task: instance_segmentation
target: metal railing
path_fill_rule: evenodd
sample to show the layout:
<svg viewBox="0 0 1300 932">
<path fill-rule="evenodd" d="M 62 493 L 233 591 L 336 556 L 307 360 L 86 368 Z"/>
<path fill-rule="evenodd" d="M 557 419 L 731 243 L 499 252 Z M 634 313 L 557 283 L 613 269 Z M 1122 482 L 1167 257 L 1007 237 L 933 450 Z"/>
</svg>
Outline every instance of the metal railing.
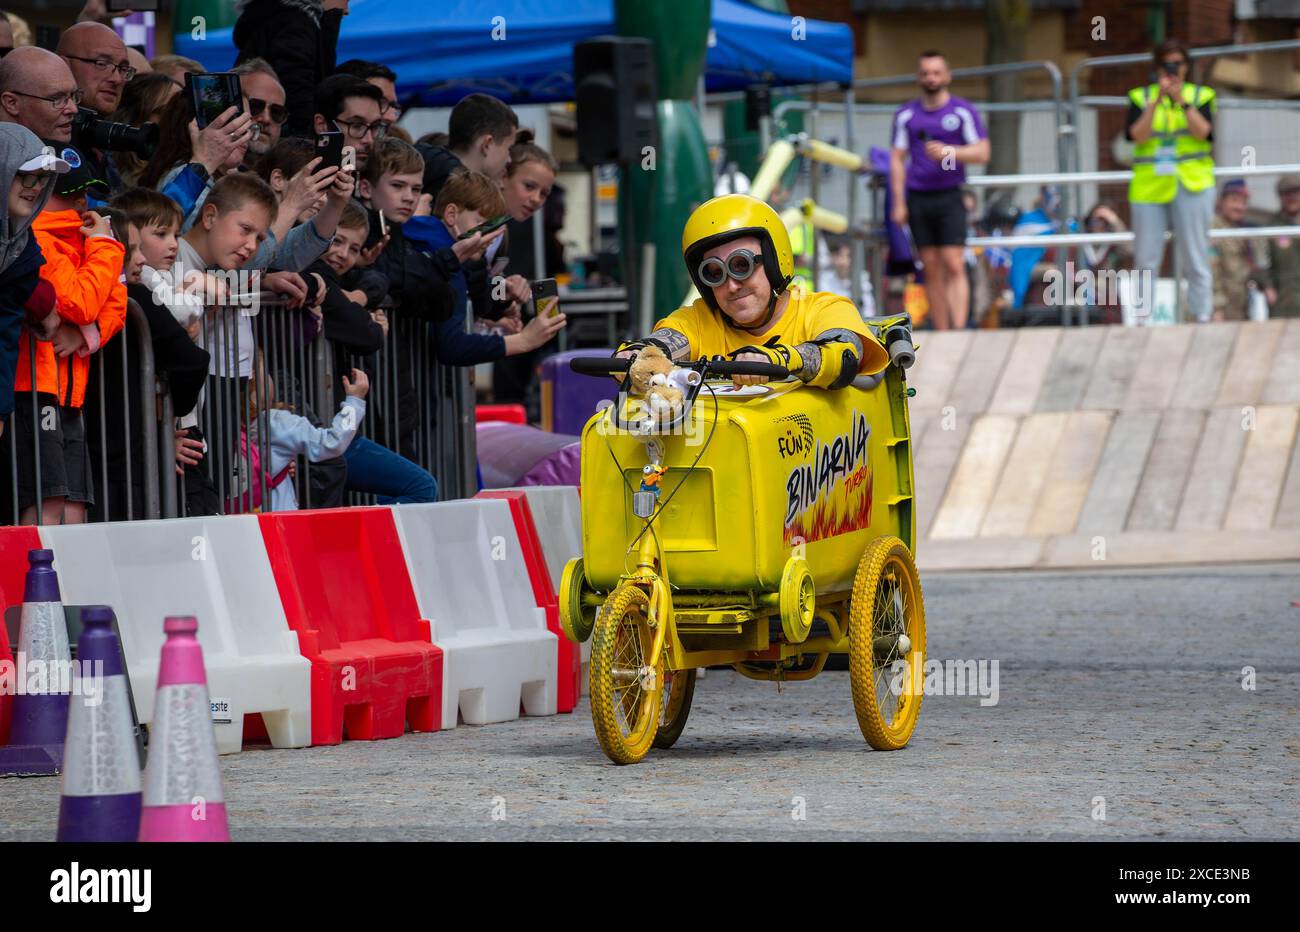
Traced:
<svg viewBox="0 0 1300 932">
<path fill-rule="evenodd" d="M 127 301 L 123 332 L 90 357 L 84 401 L 78 415 L 91 451 L 87 456 L 92 475 L 86 476 L 94 501 L 87 504 L 89 516 L 161 517 L 157 442 L 144 442 L 135 456 L 136 433 L 153 423 L 159 385 L 155 377 L 151 338 L 148 322 L 137 302 Z M 20 340 L 28 347 L 28 375 L 33 391 L 15 392 L 16 405 L 31 406 L 31 459 L 19 456 L 20 437 L 17 411 L 6 420 L 4 437 L 10 473 L 5 488 L 7 503 L 1 521 L 20 524 L 25 510 L 32 509 L 34 524 L 44 523 L 44 494 L 53 463 L 41 461 L 41 433 L 50 431 L 59 414 L 59 397 L 43 405 L 36 360 L 41 345 L 26 328 Z M 32 502 L 23 503 L 19 485 L 24 472 L 31 478 Z M 134 392 L 131 385 L 133 372 L 136 380 Z"/>
<path fill-rule="evenodd" d="M 783 125 L 786 114 L 795 110 L 807 113 L 809 137 L 818 139 L 822 113 L 844 114 L 844 144 L 851 152 L 856 150 L 855 118 L 858 114 L 894 112 L 899 104 L 858 102 L 859 91 L 915 85 L 915 73 L 857 79 L 851 85 L 819 85 L 810 90 L 815 95 L 809 100 L 786 100 L 777 105 L 770 116 L 760 120 L 760 148 L 766 153 L 776 130 Z M 1065 139 L 1070 130 L 1063 94 L 1063 80 L 1059 67 L 1051 60 L 1034 60 L 954 69 L 951 74 L 954 81 L 992 77 L 998 75 L 1041 71 L 1047 75 L 1051 86 L 1051 98 L 1042 101 L 995 104 L 984 109 L 1023 112 L 1029 109 L 1053 112 L 1057 169 L 1063 170 L 1068 157 Z M 851 232 L 861 232 L 857 175 L 845 172 L 847 212 Z M 862 250 L 855 244 L 851 251 L 850 296 L 857 306 L 862 304 L 861 281 L 865 261 Z M 881 257 L 873 252 L 871 282 L 877 293 L 877 307 L 883 307 Z M 812 243 L 811 270 L 815 287 L 820 264 L 821 239 L 814 234 Z M 814 202 L 820 203 L 820 168 L 814 165 L 809 177 L 809 195 Z M 874 226 L 880 223 L 878 197 L 873 197 L 870 223 Z M 843 94 L 843 103 L 821 100 L 820 93 L 837 93 Z"/>
<path fill-rule="evenodd" d="M 223 307 L 204 312 L 195 341 L 211 354 L 206 381 L 193 412 L 176 412 L 164 362 L 155 359 L 149 319 L 135 300 L 128 301 L 125 329 L 90 357 L 83 421 L 87 421 L 93 498 L 88 520 L 130 520 L 272 509 L 277 475 L 272 472 L 270 409 L 282 405 L 319 426 L 331 424 L 343 397 L 340 376 L 344 367 L 367 370 L 372 385 L 358 435 L 401 454 L 437 478 L 440 499 L 472 496 L 477 490 L 471 369 L 437 364 L 434 325 L 396 314 L 379 351 L 362 357 L 324 337 L 323 324 L 306 311 L 287 309 L 278 297 L 263 293 L 251 308 Z M 40 462 L 42 420 L 56 416 L 46 398 L 27 392 L 17 394 L 17 403 L 31 408 L 31 453 L 19 454 L 19 416 L 9 416 L 3 438 L 10 467 L 4 522 L 18 524 L 32 504 L 39 523 L 51 466 Z M 346 492 L 343 462 L 312 463 L 299 454 L 295 473 L 279 480 L 292 483 L 299 507 L 372 503 L 377 495 Z M 176 417 L 199 433 L 207 446 L 200 464 L 176 474 Z M 32 479 L 35 502 L 20 501 L 20 480 Z M 36 386 L 36 357 L 30 354 L 31 385 Z"/>
<path fill-rule="evenodd" d="M 1074 233 L 968 237 L 966 245 L 972 247 L 1004 247 L 1008 248 L 1100 245 L 1132 243 L 1136 235 L 1131 231 L 1104 233 Z M 1300 237 L 1300 225 L 1282 226 L 1271 226 L 1210 229 L 1208 235 L 1210 240 L 1253 239 L 1269 239 L 1285 237 Z M 1167 230 L 1164 237 L 1167 241 L 1173 239 L 1173 233 Z"/>
<path fill-rule="evenodd" d="M 1151 52 L 1085 58 L 1071 69 L 1068 80 L 1068 106 L 1076 127 L 1079 116 L 1081 103 L 1080 78 L 1085 71 L 1142 64 L 1152 62 Z M 1193 60 L 1215 57 L 1300 50 L 1300 39 L 1250 43 L 1238 45 L 1204 47 L 1190 49 L 1188 55 Z M 1074 138 L 1069 148 L 1069 157 L 1063 166 L 1063 170 L 1081 168 L 1080 151 L 1077 133 L 1072 131 L 1068 134 Z"/>
<path fill-rule="evenodd" d="M 1105 233 L 1067 233 L 966 237 L 966 247 L 1011 248 L 1061 248 L 1057 260 L 1061 275 L 1065 276 L 1070 247 L 1132 243 L 1136 238 L 1132 231 Z M 1129 181 L 1133 175 L 1133 170 L 1095 172 L 1055 173 L 1019 176 L 982 176 L 967 180 L 973 186 L 998 186 L 1010 183 L 1071 185 Z M 1208 230 L 1210 241 L 1237 239 L 1268 239 L 1300 236 L 1300 225 L 1272 225 L 1263 227 L 1248 227 Z M 1215 166 L 1214 173 L 1215 178 L 1227 178 L 1285 174 L 1300 171 L 1300 164 L 1257 166 Z M 1071 305 L 1061 305 L 1062 325 L 1070 325 Z M 1185 316 L 1180 294 L 1176 315 L 1180 320 Z M 1080 326 L 1087 325 L 1088 314 L 1081 310 L 1078 322 Z M 1183 278 L 1175 252 L 1175 279 Z M 1173 233 L 1167 230 L 1164 237 L 1167 242 L 1173 239 Z"/>
<path fill-rule="evenodd" d="M 1019 62 L 954 69 L 952 75 L 954 82 L 1009 73 L 1044 71 L 1052 85 L 1048 100 L 982 103 L 982 110 L 1051 111 L 1053 115 L 1057 172 L 994 176 L 971 174 L 966 183 L 975 188 L 1011 187 L 1046 184 L 1064 184 L 1062 212 L 1067 217 L 1081 214 L 1077 185 L 1125 182 L 1132 176 L 1129 172 L 1081 172 L 1081 147 L 1079 125 L 1084 106 L 1127 106 L 1127 98 L 1082 95 L 1081 77 L 1090 70 L 1138 65 L 1151 62 L 1150 52 L 1092 57 L 1075 64 L 1065 81 L 1055 63 L 1046 60 Z M 787 113 L 800 111 L 808 113 L 808 135 L 817 139 L 818 120 L 824 114 L 843 114 L 845 145 L 855 150 L 854 115 L 890 112 L 898 107 L 896 103 L 858 102 L 859 91 L 913 85 L 916 79 L 911 73 L 855 80 L 851 86 L 822 84 L 786 90 L 813 94 L 810 100 L 786 100 L 778 104 L 771 115 L 760 120 L 760 147 L 766 152 Z M 846 173 L 849 228 L 859 238 L 867 237 L 873 266 L 872 282 L 880 298 L 882 261 L 877 242 L 868 229 L 878 229 L 884 221 L 880 214 L 880 190 L 874 190 L 869 218 L 859 217 L 856 178 Z M 1300 51 L 1300 39 L 1190 49 L 1191 60 L 1233 56 Z M 1221 97 L 1220 104 L 1228 109 L 1300 110 L 1300 101 Z M 1300 165 L 1216 168 L 1216 177 L 1240 177 L 1298 171 Z M 855 303 L 860 301 L 858 290 L 863 256 L 855 245 L 851 277 Z M 982 237 L 970 240 L 967 245 L 1010 245 L 1010 238 Z M 808 181 L 812 199 L 819 204 L 819 171 L 813 170 Z M 820 244 L 814 236 L 812 265 L 815 272 Z M 821 99 L 826 94 L 843 93 L 843 103 Z M 709 95 L 709 101 L 729 100 L 742 95 Z M 1050 245 L 1052 240 L 1039 236 L 1037 245 Z M 1063 323 L 1069 323 L 1068 309 L 1063 309 Z M 1075 245 L 1075 240 L 1061 241 L 1061 245 Z M 1088 234 L 1058 234 L 1062 236 L 1084 236 Z"/>
<path fill-rule="evenodd" d="M 1068 157 L 1061 167 L 1062 172 L 1082 170 L 1082 153 L 1078 128 L 1085 106 L 1103 106 L 1128 107 L 1128 98 L 1087 97 L 1081 94 L 1081 78 L 1084 73 L 1093 70 L 1132 66 L 1152 63 L 1151 52 L 1092 57 L 1082 60 L 1071 69 L 1068 78 L 1068 106 L 1072 124 L 1069 129 Z M 1188 55 L 1192 62 L 1204 59 L 1262 53 L 1293 52 L 1300 50 L 1300 39 L 1294 39 L 1197 48 L 1190 49 Z M 1074 192 L 1068 192 L 1062 207 L 1067 214 L 1082 213 L 1082 206 L 1073 202 Z M 1292 109 L 1278 106 L 1278 101 L 1248 101 L 1252 106 L 1260 105 L 1274 109 Z M 1245 106 L 1248 100 L 1244 99 L 1231 99 L 1227 102 L 1230 107 Z"/>
</svg>

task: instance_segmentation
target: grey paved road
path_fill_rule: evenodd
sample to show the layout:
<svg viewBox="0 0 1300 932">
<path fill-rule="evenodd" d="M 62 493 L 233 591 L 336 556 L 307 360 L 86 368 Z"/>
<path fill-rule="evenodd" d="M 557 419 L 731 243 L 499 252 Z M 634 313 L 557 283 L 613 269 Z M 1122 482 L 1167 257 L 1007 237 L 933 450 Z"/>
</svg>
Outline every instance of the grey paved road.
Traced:
<svg viewBox="0 0 1300 932">
<path fill-rule="evenodd" d="M 871 753 L 861 738 L 853 716 L 847 673 L 828 672 L 812 682 L 777 688 L 713 670 L 698 685 L 693 713 L 678 747 L 631 768 L 609 765 L 596 747 L 586 702 L 570 715 L 334 747 L 288 751 L 253 750 L 221 760 L 235 839 L 843 839 L 890 838 L 1255 839 L 1300 837 L 1300 606 L 1300 566 L 1150 573 L 930 575 L 925 581 L 931 660 L 998 660 L 998 703 L 981 707 L 979 695 L 926 697 L 913 743 L 900 753 Z M 57 814 L 57 779 L 0 780 L 0 841 L 53 838 Z M 1242 689 L 1242 668 L 1256 669 L 1255 690 Z"/>
</svg>

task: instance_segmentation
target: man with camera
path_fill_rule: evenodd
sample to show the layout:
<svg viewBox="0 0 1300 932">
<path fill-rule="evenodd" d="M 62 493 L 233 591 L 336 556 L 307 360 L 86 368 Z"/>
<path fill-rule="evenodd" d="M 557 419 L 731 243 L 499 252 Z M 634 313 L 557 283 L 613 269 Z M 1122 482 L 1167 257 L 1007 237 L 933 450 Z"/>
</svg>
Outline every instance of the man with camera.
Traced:
<svg viewBox="0 0 1300 932">
<path fill-rule="evenodd" d="M 1149 273 L 1139 277 L 1138 313 L 1144 316 L 1152 311 L 1154 285 L 1163 257 L 1165 232 L 1172 227 L 1177 250 L 1189 282 L 1188 298 L 1189 314 L 1199 321 L 1208 321 L 1213 311 L 1213 298 L 1209 232 L 1214 206 L 1213 115 L 1216 108 L 1215 90 L 1185 81 L 1190 62 L 1186 48 L 1178 41 L 1170 38 L 1155 49 L 1153 83 L 1130 90 L 1126 137 L 1136 142 L 1129 196 L 1135 241 L 1135 271 Z"/>
<path fill-rule="evenodd" d="M 117 110 L 125 84 L 135 76 L 135 69 L 131 66 L 124 41 L 110 28 L 98 22 L 80 22 L 70 27 L 61 35 L 56 51 L 68 64 L 82 92 L 86 106 L 94 110 L 102 117 L 107 117 Z"/>
<path fill-rule="evenodd" d="M 124 42 L 112 29 L 98 22 L 84 21 L 73 25 L 61 35 L 56 52 L 66 63 L 76 81 L 84 106 L 79 107 L 72 128 L 73 142 L 81 151 L 98 177 L 106 181 L 112 194 L 124 188 L 121 177 L 107 152 L 130 151 L 147 160 L 157 145 L 158 129 L 150 124 L 138 128 L 106 119 L 117 110 L 125 84 L 135 76 Z"/>
</svg>

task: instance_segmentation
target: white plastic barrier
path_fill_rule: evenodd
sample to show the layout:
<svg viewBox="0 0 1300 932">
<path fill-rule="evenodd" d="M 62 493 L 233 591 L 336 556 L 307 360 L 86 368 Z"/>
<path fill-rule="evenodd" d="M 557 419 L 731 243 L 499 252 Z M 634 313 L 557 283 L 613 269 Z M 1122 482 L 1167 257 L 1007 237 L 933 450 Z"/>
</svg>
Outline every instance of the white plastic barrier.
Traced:
<svg viewBox="0 0 1300 932">
<path fill-rule="evenodd" d="M 557 708 L 557 636 L 546 629 L 545 611 L 537 605 L 508 503 L 502 500 L 479 499 L 422 505 L 404 505 L 392 509 L 420 612 L 431 624 L 433 642 L 444 651 L 442 727 L 455 727 L 458 709 L 465 724 L 479 725 L 518 719 L 521 705 L 527 715 L 554 715 Z"/>
<path fill-rule="evenodd" d="M 562 572 L 568 560 L 582 555 L 581 505 L 577 487 L 569 486 L 531 486 L 517 488 L 526 494 L 543 551 L 543 555 L 551 575 L 555 592 L 559 595 Z M 589 665 L 591 644 L 589 640 L 582 643 L 580 652 L 582 667 L 580 680 L 582 695 L 589 695 Z"/>
<path fill-rule="evenodd" d="M 306 747 L 311 741 L 311 699 L 310 662 L 299 653 L 297 635 L 289 629 L 256 518 L 252 515 L 65 526 L 39 528 L 45 546 L 52 548 L 65 604 L 108 604 L 116 613 L 137 711 L 141 723 L 152 722 L 165 615 L 194 615 L 198 620 L 220 754 L 241 751 L 245 714 L 260 713 L 274 747 Z M 228 712 L 217 710 L 222 702 L 228 703 Z"/>
</svg>

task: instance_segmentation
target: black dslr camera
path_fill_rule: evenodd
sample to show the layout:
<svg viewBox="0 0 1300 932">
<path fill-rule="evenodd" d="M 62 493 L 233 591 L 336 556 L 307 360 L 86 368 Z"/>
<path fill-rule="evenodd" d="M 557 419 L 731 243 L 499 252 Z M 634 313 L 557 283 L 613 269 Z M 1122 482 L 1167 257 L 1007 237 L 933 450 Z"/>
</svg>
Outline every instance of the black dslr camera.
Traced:
<svg viewBox="0 0 1300 932">
<path fill-rule="evenodd" d="M 159 143 L 159 131 L 156 124 L 146 122 L 137 128 L 125 123 L 118 123 L 100 119 L 96 110 L 80 106 L 73 122 L 72 132 L 73 142 L 81 149 L 91 148 L 114 152 L 131 152 L 146 161 L 152 156 Z"/>
</svg>

